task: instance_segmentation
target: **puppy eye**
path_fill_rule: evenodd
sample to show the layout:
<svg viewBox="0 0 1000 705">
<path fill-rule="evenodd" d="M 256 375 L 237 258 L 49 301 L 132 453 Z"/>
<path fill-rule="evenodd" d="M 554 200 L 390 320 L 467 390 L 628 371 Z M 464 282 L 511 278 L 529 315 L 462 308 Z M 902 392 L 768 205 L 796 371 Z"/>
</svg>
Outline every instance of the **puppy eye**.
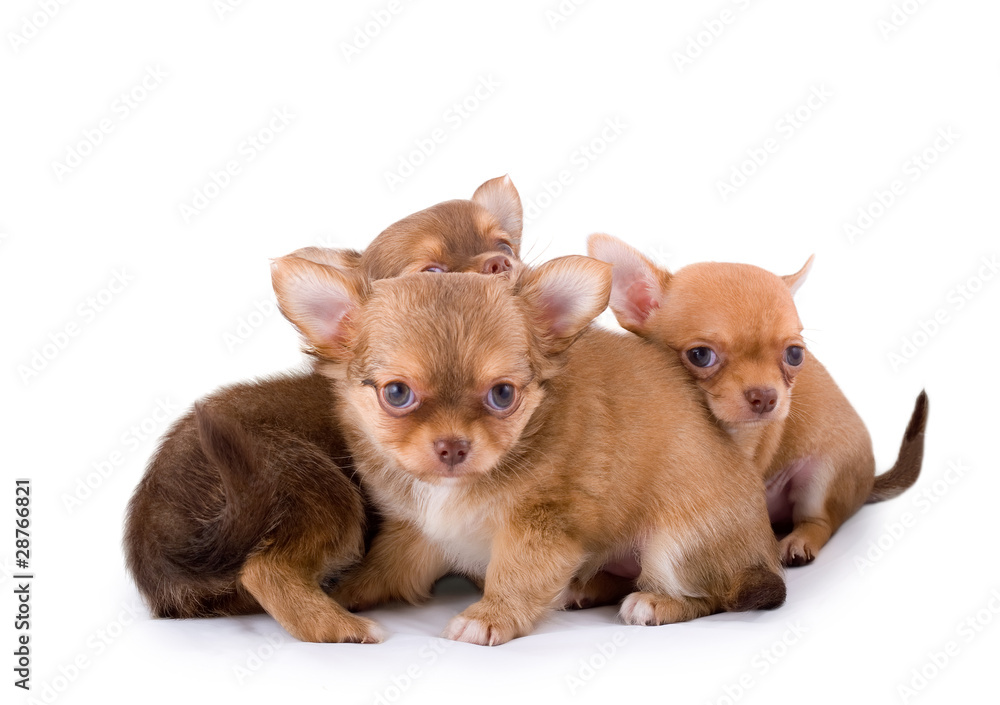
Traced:
<svg viewBox="0 0 1000 705">
<path fill-rule="evenodd" d="M 385 404 L 396 410 L 403 410 L 413 405 L 416 401 L 415 393 L 405 384 L 401 382 L 393 382 L 384 386 L 380 391 L 381 397 Z"/>
<path fill-rule="evenodd" d="M 496 250 L 513 257 L 514 256 L 514 252 L 511 246 L 506 243 L 501 242 L 497 244 Z"/>
<path fill-rule="evenodd" d="M 704 368 L 710 367 L 717 362 L 717 354 L 710 348 L 702 346 L 687 351 L 687 357 L 690 362 L 697 367 Z"/>
<path fill-rule="evenodd" d="M 804 349 L 799 346 L 789 346 L 784 353 L 784 359 L 786 363 L 794 367 L 801 365 L 804 360 Z"/>
<path fill-rule="evenodd" d="M 513 385 L 508 383 L 502 383 L 494 386 L 490 389 L 487 395 L 486 400 L 487 405 L 494 410 L 499 411 L 505 411 L 511 408 L 516 398 L 516 391 Z"/>
<path fill-rule="evenodd" d="M 432 265 L 425 268 L 421 271 L 426 272 L 441 273 L 445 272 L 445 268 L 439 265 Z"/>
</svg>

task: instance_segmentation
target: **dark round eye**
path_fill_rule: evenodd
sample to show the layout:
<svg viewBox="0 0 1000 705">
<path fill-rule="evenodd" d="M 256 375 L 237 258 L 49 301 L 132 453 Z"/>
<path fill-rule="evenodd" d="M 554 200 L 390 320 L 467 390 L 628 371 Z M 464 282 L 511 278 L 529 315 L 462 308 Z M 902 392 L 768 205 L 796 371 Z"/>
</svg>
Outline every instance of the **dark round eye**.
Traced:
<svg viewBox="0 0 1000 705">
<path fill-rule="evenodd" d="M 506 243 L 502 242 L 497 244 L 497 250 L 512 257 L 514 256 L 514 252 L 511 246 Z"/>
<path fill-rule="evenodd" d="M 687 351 L 687 357 L 690 362 L 697 367 L 705 368 L 710 367 L 716 363 L 717 357 L 714 351 L 710 348 L 702 346 L 691 349 Z"/>
<path fill-rule="evenodd" d="M 500 383 L 491 388 L 486 397 L 487 404 L 493 409 L 499 411 L 504 411 L 510 408 L 516 397 L 516 391 L 513 385 L 508 383 Z"/>
<path fill-rule="evenodd" d="M 793 345 L 785 349 L 784 356 L 785 362 L 792 366 L 800 366 L 804 360 L 804 350 L 802 347 Z"/>
<path fill-rule="evenodd" d="M 415 400 L 415 396 L 412 390 L 405 384 L 401 382 L 393 382 L 384 386 L 381 391 L 382 397 L 386 404 L 397 409 L 403 409 L 413 404 Z"/>
<path fill-rule="evenodd" d="M 446 270 L 444 268 L 438 265 L 432 265 L 427 267 L 422 270 L 424 272 L 442 273 Z"/>
</svg>

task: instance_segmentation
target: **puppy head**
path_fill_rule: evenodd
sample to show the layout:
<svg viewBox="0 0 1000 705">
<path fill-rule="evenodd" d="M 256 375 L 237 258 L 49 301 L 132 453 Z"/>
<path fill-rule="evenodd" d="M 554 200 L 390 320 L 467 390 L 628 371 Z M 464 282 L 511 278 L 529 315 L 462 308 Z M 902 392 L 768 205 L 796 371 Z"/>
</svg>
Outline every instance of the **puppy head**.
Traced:
<svg viewBox="0 0 1000 705">
<path fill-rule="evenodd" d="M 543 382 L 555 372 L 566 348 L 607 305 L 611 283 L 610 266 L 585 257 L 562 257 L 535 269 L 523 269 L 515 279 L 464 274 L 440 277 L 415 274 L 368 283 L 352 273 L 289 256 L 273 263 L 273 280 L 281 309 L 325 362 L 325 372 L 341 380 L 338 394 L 344 413 L 372 451 L 392 461 L 385 467 L 433 484 L 469 482 L 493 472 L 514 447 L 545 394 Z"/>
<path fill-rule="evenodd" d="M 418 272 L 475 272 L 491 274 L 509 272 L 519 259 L 522 224 L 522 208 L 518 192 L 507 175 L 484 182 L 474 193 L 471 200 L 454 200 L 441 203 L 413 214 L 389 226 L 370 244 L 361 257 L 361 264 L 370 279 L 380 279 Z"/>
<path fill-rule="evenodd" d="M 789 412 L 791 391 L 796 375 L 807 362 L 801 326 L 792 297 L 806 276 L 813 258 L 796 274 L 780 277 L 752 265 L 717 263 L 693 264 L 672 274 L 658 267 L 625 243 L 606 235 L 592 235 L 588 241 L 589 254 L 613 265 L 613 286 L 610 304 L 621 326 L 673 350 L 705 394 L 708 407 L 725 426 L 732 428 L 783 420 Z"/>
</svg>

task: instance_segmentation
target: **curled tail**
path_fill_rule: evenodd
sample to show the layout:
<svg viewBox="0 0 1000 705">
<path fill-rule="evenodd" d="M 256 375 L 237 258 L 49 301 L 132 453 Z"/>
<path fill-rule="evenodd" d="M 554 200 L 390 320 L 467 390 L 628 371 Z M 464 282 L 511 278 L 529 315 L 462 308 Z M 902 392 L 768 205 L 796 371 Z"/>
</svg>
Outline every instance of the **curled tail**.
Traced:
<svg viewBox="0 0 1000 705">
<path fill-rule="evenodd" d="M 222 572 L 237 569 L 246 557 L 278 521 L 281 505 L 273 475 L 266 466 L 268 446 L 250 434 L 235 420 L 203 403 L 197 403 L 193 412 L 201 446 L 212 468 L 220 475 L 224 501 L 217 514 L 192 538 L 192 542 L 183 552 L 181 561 L 190 569 Z"/>
<path fill-rule="evenodd" d="M 252 437 L 237 421 L 210 404 L 198 403 L 193 412 L 179 419 L 162 441 L 129 504 L 123 541 L 127 566 L 153 614 L 159 617 L 185 617 L 245 613 L 253 606 L 232 591 L 237 574 L 249 552 L 255 549 L 280 518 L 280 504 L 275 497 L 276 479 L 267 471 L 267 442 Z"/>
<path fill-rule="evenodd" d="M 904 435 L 896 462 L 891 469 L 875 478 L 873 489 L 865 503 L 875 503 L 896 497 L 915 483 L 920 473 L 924 449 L 924 435 L 928 414 L 928 398 L 924 390 L 917 397 L 914 409 Z"/>
</svg>

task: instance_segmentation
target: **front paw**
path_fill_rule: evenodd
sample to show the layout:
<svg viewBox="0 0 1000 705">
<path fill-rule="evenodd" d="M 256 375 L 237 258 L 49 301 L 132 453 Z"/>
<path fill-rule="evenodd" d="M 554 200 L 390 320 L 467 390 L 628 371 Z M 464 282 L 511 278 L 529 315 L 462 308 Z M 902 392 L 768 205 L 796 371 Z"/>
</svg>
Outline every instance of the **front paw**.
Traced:
<svg viewBox="0 0 1000 705">
<path fill-rule="evenodd" d="M 445 638 L 457 641 L 485 646 L 496 646 L 507 642 L 519 636 L 519 631 L 506 620 L 502 620 L 490 615 L 491 610 L 479 606 L 483 603 L 477 603 L 452 619 L 448 624 L 442 635 Z"/>
<path fill-rule="evenodd" d="M 374 621 L 340 611 L 332 611 L 328 614 L 283 625 L 290 634 L 301 641 L 317 643 L 354 643 L 363 644 L 384 642 L 386 635 L 385 631 Z"/>
</svg>

